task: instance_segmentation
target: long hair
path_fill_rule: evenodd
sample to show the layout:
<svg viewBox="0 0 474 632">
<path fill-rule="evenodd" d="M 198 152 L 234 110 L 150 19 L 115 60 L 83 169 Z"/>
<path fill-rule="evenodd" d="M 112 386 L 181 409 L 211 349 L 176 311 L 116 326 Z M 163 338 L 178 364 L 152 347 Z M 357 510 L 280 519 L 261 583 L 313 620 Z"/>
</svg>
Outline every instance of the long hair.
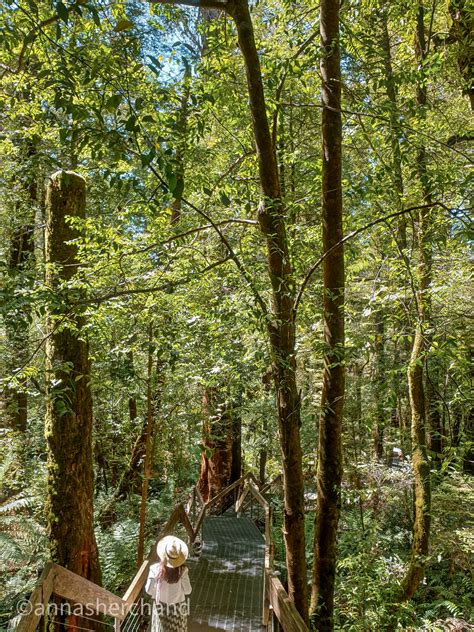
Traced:
<svg viewBox="0 0 474 632">
<path fill-rule="evenodd" d="M 160 567 L 158 574 L 158 578 L 165 581 L 170 584 L 177 583 L 181 577 L 185 566 L 184 564 L 178 567 L 172 568 L 168 567 L 165 562 L 161 562 Z"/>
</svg>

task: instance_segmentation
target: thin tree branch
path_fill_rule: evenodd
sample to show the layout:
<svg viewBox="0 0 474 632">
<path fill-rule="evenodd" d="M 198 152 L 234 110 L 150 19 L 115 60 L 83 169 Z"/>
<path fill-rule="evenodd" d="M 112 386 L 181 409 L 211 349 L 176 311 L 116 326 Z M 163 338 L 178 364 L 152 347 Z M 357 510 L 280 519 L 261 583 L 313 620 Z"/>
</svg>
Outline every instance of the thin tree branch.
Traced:
<svg viewBox="0 0 474 632">
<path fill-rule="evenodd" d="M 286 66 L 281 80 L 277 88 L 275 97 L 276 105 L 272 123 L 272 140 L 274 149 L 276 145 L 278 115 L 280 111 L 281 107 L 280 101 L 284 88 L 287 76 L 288 76 L 290 62 L 298 58 L 306 49 L 319 35 L 319 27 L 304 41 L 293 55 L 286 60 L 285 65 Z"/>
<path fill-rule="evenodd" d="M 183 197 L 181 201 L 197 213 L 207 221 L 218 234 L 222 242 L 226 247 L 231 258 L 234 262 L 239 271 L 247 282 L 252 292 L 257 303 L 262 311 L 263 316 L 267 319 L 268 310 L 264 300 L 255 285 L 252 277 L 235 253 L 231 245 L 217 223 L 205 212 L 197 207 L 185 198 Z M 150 169 L 162 184 L 169 192 L 169 187 L 157 170 L 150 164 Z"/>
<path fill-rule="evenodd" d="M 3 65 L 4 73 L 18 74 L 22 71 L 23 67 L 24 58 L 29 44 L 32 44 L 36 39 L 38 35 L 43 29 L 45 27 L 56 22 L 60 19 L 58 14 L 55 14 L 40 22 L 33 27 L 24 38 L 22 47 L 19 54 L 18 63 L 16 69 Z M 85 5 L 86 0 L 79 0 L 67 7 L 69 11 L 73 11 L 79 7 Z"/>
<path fill-rule="evenodd" d="M 232 259 L 231 255 L 229 255 L 224 258 L 219 260 L 200 270 L 196 273 L 182 278 L 176 281 L 172 282 L 171 281 L 160 285 L 144 288 L 139 288 L 115 291 L 99 296 L 89 298 L 73 303 L 73 307 L 94 304 L 100 304 L 109 300 L 126 296 L 151 293 L 163 291 L 169 291 L 181 285 L 183 285 L 195 279 L 209 271 L 223 264 Z"/>
<path fill-rule="evenodd" d="M 353 231 L 347 235 L 341 240 L 335 244 L 320 257 L 312 267 L 311 267 L 301 285 L 294 304 L 294 318 L 296 318 L 298 308 L 305 290 L 313 274 L 325 259 L 335 250 L 348 241 L 352 239 L 359 234 L 378 224 L 382 223 L 405 214 L 411 213 L 413 211 L 431 208 L 439 206 L 445 209 L 449 210 L 447 206 L 440 202 L 435 202 L 431 204 L 422 205 L 412 207 L 398 211 L 377 219 L 367 224 L 360 228 Z"/>
<path fill-rule="evenodd" d="M 150 4 L 178 5 L 182 5 L 199 8 L 208 8 L 221 9 L 225 10 L 227 4 L 227 0 L 149 0 Z"/>
<path fill-rule="evenodd" d="M 432 136 L 428 133 L 418 130 L 402 122 L 399 123 L 400 128 L 404 129 L 429 139 L 434 142 L 455 152 L 460 155 L 468 161 L 468 163 L 472 163 L 471 157 L 459 150 L 454 146 L 455 142 L 450 139 L 447 142 L 442 141 Z M 365 112 L 361 112 L 344 109 L 339 110 L 342 114 L 360 117 L 365 117 L 383 121 L 390 123 L 390 119 L 381 115 Z M 287 107 L 317 108 L 321 109 L 323 106 L 318 103 L 287 103 L 285 102 L 280 105 Z M 463 140 L 472 140 L 470 136 L 462 139 Z M 448 144 L 450 140 L 452 144 Z"/>
<path fill-rule="evenodd" d="M 207 225 L 202 225 L 178 234 L 176 234 L 165 240 L 157 242 L 143 248 L 135 249 L 124 253 L 120 256 L 120 260 L 125 257 L 144 253 L 167 244 L 178 240 L 187 236 L 213 228 L 214 228 L 212 224 L 205 224 Z M 258 222 L 254 220 L 231 218 L 229 219 L 216 222 L 216 226 L 224 226 L 230 224 L 238 224 L 254 226 L 258 226 Z"/>
</svg>

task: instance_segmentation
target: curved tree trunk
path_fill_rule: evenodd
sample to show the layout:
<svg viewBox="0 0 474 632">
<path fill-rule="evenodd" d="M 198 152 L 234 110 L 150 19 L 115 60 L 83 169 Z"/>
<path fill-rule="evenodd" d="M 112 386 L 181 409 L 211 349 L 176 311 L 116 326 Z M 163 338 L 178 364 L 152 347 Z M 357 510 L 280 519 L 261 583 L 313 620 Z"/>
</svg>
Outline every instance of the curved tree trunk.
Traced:
<svg viewBox="0 0 474 632">
<path fill-rule="evenodd" d="M 304 518 L 304 488 L 300 434 L 300 399 L 296 379 L 295 323 L 294 318 L 295 285 L 289 251 L 286 224 L 286 211 L 283 204 L 277 162 L 268 122 L 260 63 L 255 43 L 253 27 L 247 0 L 231 0 L 225 7 L 233 19 L 237 28 L 238 40 L 245 64 L 254 136 L 256 145 L 261 189 L 263 197 L 260 203 L 258 218 L 260 229 L 266 240 L 268 257 L 268 271 L 272 287 L 272 304 L 271 321 L 268 326 L 276 394 L 283 467 L 284 491 L 284 532 L 288 578 L 288 594 L 305 621 L 308 618 Z"/>
<path fill-rule="evenodd" d="M 418 249 L 417 284 L 417 321 L 412 351 L 408 371 L 408 380 L 411 415 L 412 464 L 415 481 L 414 489 L 415 495 L 415 509 L 411 558 L 410 564 L 402 584 L 399 599 L 403 601 L 411 599 L 423 578 L 426 558 L 428 554 L 431 512 L 430 469 L 427 450 L 426 431 L 427 404 L 424 380 L 426 356 L 429 350 L 429 343 L 425 330 L 429 326 L 431 315 L 430 291 L 431 281 L 431 246 L 429 237 L 430 211 L 423 209 L 418 216 L 416 237 Z M 421 144 L 417 158 L 417 169 L 421 187 L 426 203 L 431 203 L 431 190 L 427 168 L 425 147 Z M 418 6 L 416 40 L 418 61 L 421 68 L 427 51 L 424 24 L 424 8 L 420 0 Z M 427 101 L 426 83 L 420 81 L 417 87 L 417 103 L 421 108 L 425 108 Z"/>
<path fill-rule="evenodd" d="M 341 244 L 325 258 L 323 264 L 324 300 L 324 334 L 326 346 L 324 357 L 323 389 L 321 403 L 322 411 L 320 423 L 318 452 L 317 503 L 314 537 L 313 579 L 311 601 L 312 618 L 318 630 L 332 630 L 336 558 L 336 538 L 340 512 L 340 495 L 342 475 L 342 450 L 341 441 L 343 402 L 345 383 L 344 352 L 344 252 Z M 322 192 L 323 249 L 326 253 L 342 240 L 342 138 L 339 33 L 339 0 L 322 0 L 320 11 L 322 98 L 322 155 L 323 159 Z"/>
<path fill-rule="evenodd" d="M 213 8 L 224 9 L 232 18 L 236 26 L 239 45 L 244 60 L 255 143 L 257 152 L 260 185 L 262 194 L 258 217 L 259 225 L 267 244 L 268 270 L 272 288 L 272 307 L 267 323 L 276 393 L 284 479 L 284 531 L 289 595 L 303 618 L 307 621 L 307 588 L 304 523 L 304 488 L 300 434 L 300 400 L 296 379 L 295 322 L 294 316 L 295 286 L 287 239 L 286 212 L 283 203 L 276 157 L 270 131 L 265 101 L 261 68 L 255 42 L 253 26 L 249 10 L 248 0 L 228 0 L 224 3 L 214 0 L 204 0 L 196 4 L 202 8 Z M 181 4 L 180 0 L 150 0 L 165 4 Z"/>
<path fill-rule="evenodd" d="M 48 451 L 48 481 L 47 522 L 51 555 L 53 561 L 94 582 L 101 583 L 101 576 L 93 525 L 93 463 L 92 440 L 92 400 L 89 379 L 88 346 L 80 334 L 85 319 L 71 308 L 67 288 L 61 286 L 74 278 L 78 264 L 76 244 L 70 242 L 78 237 L 78 232 L 65 218 L 81 218 L 85 217 L 85 180 L 73 172 L 60 171 L 51 176 L 47 190 L 46 208 L 47 214 L 46 239 L 46 284 L 55 296 L 48 309 L 48 336 L 46 347 L 47 402 L 45 428 Z"/>
</svg>

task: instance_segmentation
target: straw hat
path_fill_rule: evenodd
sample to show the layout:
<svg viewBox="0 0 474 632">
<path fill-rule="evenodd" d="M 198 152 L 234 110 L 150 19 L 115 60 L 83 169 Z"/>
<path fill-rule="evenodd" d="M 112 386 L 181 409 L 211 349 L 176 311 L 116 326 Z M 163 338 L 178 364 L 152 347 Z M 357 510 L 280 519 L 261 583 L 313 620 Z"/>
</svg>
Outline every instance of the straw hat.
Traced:
<svg viewBox="0 0 474 632">
<path fill-rule="evenodd" d="M 166 566 L 170 568 L 175 568 L 181 566 L 186 560 L 188 556 L 188 547 L 183 541 L 176 537 L 169 535 L 160 540 L 157 545 L 157 552 L 161 561 L 166 563 Z"/>
</svg>

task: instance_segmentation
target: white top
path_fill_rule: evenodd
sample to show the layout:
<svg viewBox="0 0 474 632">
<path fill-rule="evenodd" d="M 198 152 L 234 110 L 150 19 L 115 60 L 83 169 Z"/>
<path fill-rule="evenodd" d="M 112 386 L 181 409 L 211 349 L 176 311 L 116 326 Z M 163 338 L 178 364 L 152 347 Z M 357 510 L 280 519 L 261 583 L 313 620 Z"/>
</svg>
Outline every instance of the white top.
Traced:
<svg viewBox="0 0 474 632">
<path fill-rule="evenodd" d="M 152 596 L 157 603 L 174 604 L 184 602 L 187 595 L 191 593 L 191 587 L 188 569 L 185 568 L 179 580 L 175 583 L 171 584 L 164 580 L 156 579 L 160 569 L 161 563 L 151 565 L 145 589 L 146 592 Z"/>
</svg>

